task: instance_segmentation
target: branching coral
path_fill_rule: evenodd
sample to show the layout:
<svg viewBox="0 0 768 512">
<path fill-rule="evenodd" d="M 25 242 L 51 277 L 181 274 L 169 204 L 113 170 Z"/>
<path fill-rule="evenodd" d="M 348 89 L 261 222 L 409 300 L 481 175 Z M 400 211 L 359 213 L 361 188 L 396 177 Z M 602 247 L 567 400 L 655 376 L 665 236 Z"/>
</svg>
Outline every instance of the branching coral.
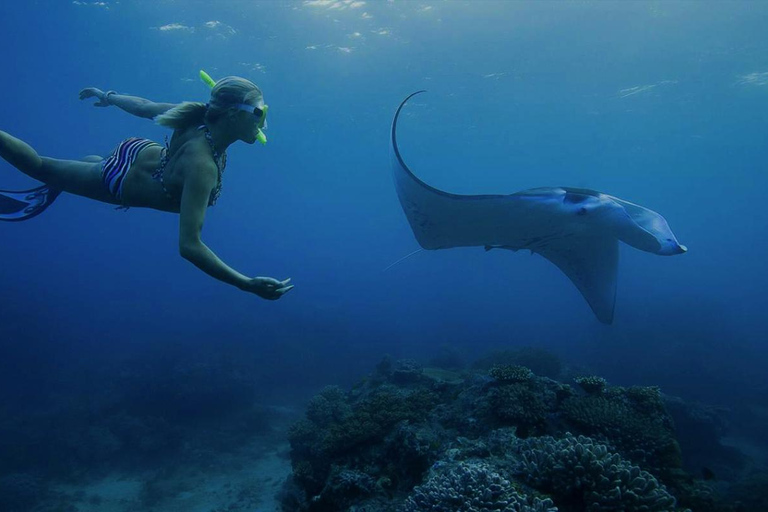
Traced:
<svg viewBox="0 0 768 512">
<path fill-rule="evenodd" d="M 526 435 L 529 430 L 541 426 L 546 418 L 547 408 L 545 403 L 540 395 L 521 384 L 510 384 L 491 390 L 489 397 L 492 410 L 496 417 L 508 424 L 516 425 L 520 430 L 521 435 Z"/>
<path fill-rule="evenodd" d="M 551 500 L 528 497 L 516 491 L 511 482 L 495 471 L 492 466 L 482 462 L 463 462 L 444 469 L 440 474 L 436 474 L 423 485 L 415 488 L 413 492 L 406 500 L 400 511 L 406 512 L 558 512 Z"/>
<path fill-rule="evenodd" d="M 518 443 L 519 461 L 514 471 L 517 475 L 532 486 L 544 492 L 550 493 L 558 499 L 575 503 L 578 507 L 591 512 L 663 512 L 675 510 L 676 499 L 651 474 L 625 460 L 618 454 L 610 451 L 606 445 L 600 444 L 587 437 L 569 435 L 559 441 L 549 436 L 524 440 Z"/>
<path fill-rule="evenodd" d="M 489 370 L 489 375 L 497 381 L 504 383 L 521 383 L 529 381 L 533 376 L 533 372 L 529 369 L 525 367 L 516 365 L 496 365 Z"/>
<path fill-rule="evenodd" d="M 327 386 L 309 402 L 306 414 L 307 419 L 313 422 L 318 426 L 325 427 L 335 422 L 340 422 L 346 419 L 351 413 L 351 409 L 347 403 L 345 393 L 337 386 Z"/>
<path fill-rule="evenodd" d="M 601 394 L 607 386 L 607 382 L 604 378 L 597 376 L 581 376 L 574 379 L 577 384 L 588 394 L 592 395 Z"/>
<path fill-rule="evenodd" d="M 669 417 L 663 411 L 651 406 L 645 395 L 642 399 L 641 405 L 637 406 L 632 400 L 628 400 L 621 394 L 623 390 L 619 388 L 603 396 L 572 397 L 563 401 L 561 408 L 564 418 L 581 433 L 592 436 L 600 436 L 609 439 L 624 455 L 648 468 L 671 467 L 681 467 L 680 449 L 675 440 Z"/>
<path fill-rule="evenodd" d="M 345 420 L 331 425 L 323 441 L 323 450 L 329 454 L 347 451 L 362 443 L 381 437 L 393 426 L 402 420 L 422 420 L 436 404 L 436 397 L 428 391 L 422 390 L 407 392 L 388 391 L 384 390 L 373 394 L 359 403 Z"/>
</svg>

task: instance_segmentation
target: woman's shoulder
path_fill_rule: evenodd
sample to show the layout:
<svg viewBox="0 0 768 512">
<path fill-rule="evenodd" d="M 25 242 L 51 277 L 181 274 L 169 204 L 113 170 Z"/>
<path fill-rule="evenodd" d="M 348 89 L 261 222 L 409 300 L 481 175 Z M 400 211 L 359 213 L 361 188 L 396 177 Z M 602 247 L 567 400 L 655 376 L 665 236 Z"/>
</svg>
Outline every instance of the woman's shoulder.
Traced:
<svg viewBox="0 0 768 512">
<path fill-rule="evenodd" d="M 174 134 L 171 145 L 173 152 L 180 156 L 184 155 L 191 156 L 197 156 L 198 153 L 205 153 L 205 149 L 210 153 L 208 145 L 203 133 L 194 128 L 189 128 L 182 130 L 177 130 Z"/>
<path fill-rule="evenodd" d="M 175 158 L 177 164 L 184 167 L 190 166 L 209 168 L 215 172 L 217 167 L 211 157 L 210 147 L 204 137 L 193 137 L 182 142 L 176 150 Z"/>
</svg>

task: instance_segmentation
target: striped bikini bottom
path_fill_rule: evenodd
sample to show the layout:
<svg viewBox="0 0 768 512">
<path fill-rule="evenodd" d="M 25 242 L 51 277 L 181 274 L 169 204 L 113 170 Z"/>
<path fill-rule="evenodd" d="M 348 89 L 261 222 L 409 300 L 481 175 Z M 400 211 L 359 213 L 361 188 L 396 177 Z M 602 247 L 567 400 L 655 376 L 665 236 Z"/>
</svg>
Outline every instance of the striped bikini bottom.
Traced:
<svg viewBox="0 0 768 512">
<path fill-rule="evenodd" d="M 110 156 L 105 159 L 102 164 L 102 179 L 107 188 L 112 196 L 122 203 L 122 189 L 125 178 L 138 155 L 142 150 L 150 146 L 158 144 L 150 140 L 146 139 L 132 137 L 124 140 L 120 143 Z"/>
</svg>

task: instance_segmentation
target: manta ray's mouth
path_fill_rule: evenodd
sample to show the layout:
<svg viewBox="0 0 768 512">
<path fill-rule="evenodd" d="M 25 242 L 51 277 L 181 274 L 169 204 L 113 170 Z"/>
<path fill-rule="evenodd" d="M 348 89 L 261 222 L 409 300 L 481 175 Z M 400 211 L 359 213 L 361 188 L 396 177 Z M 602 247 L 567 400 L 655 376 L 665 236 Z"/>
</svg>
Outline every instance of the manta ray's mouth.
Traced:
<svg viewBox="0 0 768 512">
<path fill-rule="evenodd" d="M 674 240 L 669 240 L 670 244 L 664 244 L 657 254 L 666 256 L 686 253 L 689 250 L 686 246 L 678 243 Z"/>
</svg>

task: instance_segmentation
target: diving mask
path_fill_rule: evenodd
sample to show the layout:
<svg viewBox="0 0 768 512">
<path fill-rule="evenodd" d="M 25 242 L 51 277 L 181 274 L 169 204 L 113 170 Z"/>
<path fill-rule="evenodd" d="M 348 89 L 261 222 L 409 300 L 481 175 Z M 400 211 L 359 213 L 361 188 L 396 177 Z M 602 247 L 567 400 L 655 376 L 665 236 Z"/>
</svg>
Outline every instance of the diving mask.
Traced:
<svg viewBox="0 0 768 512">
<path fill-rule="evenodd" d="M 268 106 L 264 104 L 261 106 L 256 106 L 244 104 L 237 104 L 236 108 L 252 113 L 258 119 L 258 129 L 257 140 L 264 145 L 267 143 L 267 138 L 263 131 L 267 127 L 266 123 L 266 119 L 268 108 Z M 202 81 L 212 89 L 216 83 L 204 70 L 200 70 L 199 75 Z"/>
<path fill-rule="evenodd" d="M 240 110 L 245 111 L 251 113 L 257 120 L 259 129 L 267 129 L 266 118 L 268 110 L 268 106 L 266 104 L 262 104 L 262 106 L 255 106 L 242 103 L 235 106 Z"/>
</svg>

